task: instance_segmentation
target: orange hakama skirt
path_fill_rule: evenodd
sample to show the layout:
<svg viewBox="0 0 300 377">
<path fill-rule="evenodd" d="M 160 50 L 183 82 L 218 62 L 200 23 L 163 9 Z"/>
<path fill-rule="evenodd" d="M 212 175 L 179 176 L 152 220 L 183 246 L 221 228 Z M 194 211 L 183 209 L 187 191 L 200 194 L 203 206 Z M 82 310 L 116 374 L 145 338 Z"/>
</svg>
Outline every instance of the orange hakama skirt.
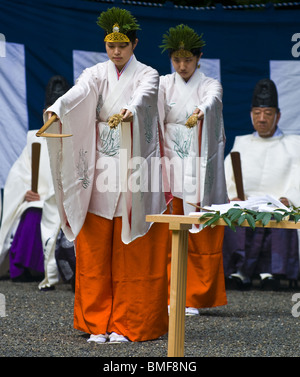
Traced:
<svg viewBox="0 0 300 377">
<path fill-rule="evenodd" d="M 88 213 L 84 224 L 76 240 L 76 276 L 74 314 L 74 328 L 92 334 L 102 334 L 114 332 L 125 336 L 132 341 L 144 341 L 158 338 L 168 331 L 168 292 L 167 261 L 169 245 L 168 224 L 153 224 L 147 234 L 133 241 L 129 244 L 124 244 L 121 240 L 122 218 L 118 217 L 110 220 Z"/>
</svg>

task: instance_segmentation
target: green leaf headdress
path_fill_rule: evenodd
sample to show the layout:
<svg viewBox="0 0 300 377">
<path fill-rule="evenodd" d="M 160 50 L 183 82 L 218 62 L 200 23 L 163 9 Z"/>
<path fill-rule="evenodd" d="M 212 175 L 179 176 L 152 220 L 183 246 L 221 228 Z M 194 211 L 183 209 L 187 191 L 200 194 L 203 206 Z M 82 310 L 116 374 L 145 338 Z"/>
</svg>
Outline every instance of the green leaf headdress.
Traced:
<svg viewBox="0 0 300 377">
<path fill-rule="evenodd" d="M 130 12 L 124 9 L 113 7 L 104 12 L 102 12 L 98 18 L 97 24 L 107 32 L 107 34 L 104 40 L 106 42 L 130 42 L 130 40 L 126 34 L 131 31 L 140 29 L 136 19 L 132 16 Z"/>
<path fill-rule="evenodd" d="M 202 39 L 202 33 L 200 36 L 191 28 L 182 24 L 175 27 L 171 27 L 163 37 L 162 45 L 158 47 L 163 48 L 162 53 L 167 50 L 172 51 L 172 56 L 181 57 L 188 57 L 193 56 L 192 50 L 196 49 L 200 49 L 206 44 Z"/>
</svg>

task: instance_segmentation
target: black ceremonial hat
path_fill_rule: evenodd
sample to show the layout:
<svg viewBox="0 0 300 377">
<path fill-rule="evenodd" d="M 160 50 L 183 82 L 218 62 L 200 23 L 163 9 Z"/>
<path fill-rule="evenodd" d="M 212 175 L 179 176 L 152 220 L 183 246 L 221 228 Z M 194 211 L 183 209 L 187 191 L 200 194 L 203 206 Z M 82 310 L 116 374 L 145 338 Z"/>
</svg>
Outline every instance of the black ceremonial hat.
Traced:
<svg viewBox="0 0 300 377">
<path fill-rule="evenodd" d="M 272 107 L 278 109 L 278 96 L 277 89 L 275 83 L 271 80 L 266 78 L 259 81 L 256 85 L 254 89 L 252 100 L 252 107 Z"/>
<path fill-rule="evenodd" d="M 64 94 L 70 89 L 70 87 L 67 81 L 63 76 L 57 75 L 52 77 L 51 77 L 48 83 L 46 88 L 45 101 L 45 108 L 47 108 L 54 104 L 55 101 Z"/>
</svg>

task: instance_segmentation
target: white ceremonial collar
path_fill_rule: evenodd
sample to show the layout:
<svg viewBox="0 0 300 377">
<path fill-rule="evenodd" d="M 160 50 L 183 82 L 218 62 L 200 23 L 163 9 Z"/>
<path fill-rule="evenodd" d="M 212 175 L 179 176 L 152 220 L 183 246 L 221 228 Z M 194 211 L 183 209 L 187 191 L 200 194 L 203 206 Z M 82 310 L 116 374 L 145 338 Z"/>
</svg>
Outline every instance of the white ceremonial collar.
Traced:
<svg viewBox="0 0 300 377">
<path fill-rule="evenodd" d="M 271 138 L 278 137 L 282 136 L 283 134 L 283 132 L 277 127 L 277 128 L 275 132 L 271 137 Z M 254 137 L 260 137 L 257 131 L 256 130 L 253 134 Z"/>
<path fill-rule="evenodd" d="M 132 54 L 130 58 L 123 68 L 122 69 L 120 72 L 117 67 L 116 66 L 115 64 L 115 69 L 118 81 L 120 77 L 126 69 L 132 60 L 134 55 Z"/>
<path fill-rule="evenodd" d="M 197 69 L 196 69 L 193 74 L 187 82 L 176 72 L 175 73 L 175 81 L 176 85 L 179 85 L 184 86 L 184 87 L 193 85 L 193 84 L 195 81 L 195 79 L 198 83 L 197 79 L 198 81 L 201 75 L 201 72 Z"/>
</svg>

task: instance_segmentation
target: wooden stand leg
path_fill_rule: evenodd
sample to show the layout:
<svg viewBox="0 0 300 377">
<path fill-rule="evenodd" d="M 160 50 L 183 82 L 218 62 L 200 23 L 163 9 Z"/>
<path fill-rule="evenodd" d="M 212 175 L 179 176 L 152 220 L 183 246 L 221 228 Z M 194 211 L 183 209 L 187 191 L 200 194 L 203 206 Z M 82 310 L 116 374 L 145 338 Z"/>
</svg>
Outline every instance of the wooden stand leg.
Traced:
<svg viewBox="0 0 300 377">
<path fill-rule="evenodd" d="M 147 215 L 145 221 L 163 223 L 169 223 L 169 228 L 172 232 L 172 244 L 171 267 L 170 306 L 169 324 L 168 345 L 168 356 L 173 357 L 184 357 L 185 321 L 186 286 L 187 270 L 188 242 L 188 231 L 192 226 L 192 224 L 203 224 L 206 220 L 202 220 L 199 212 L 199 216 L 169 215 Z M 294 229 L 300 229 L 300 222 L 296 222 L 289 220 L 283 220 L 278 223 L 273 219 L 265 227 L 271 228 Z M 223 219 L 219 219 L 216 225 L 225 226 L 229 225 Z M 249 225 L 246 220 L 240 225 L 247 228 Z M 257 222 L 256 226 L 263 227 L 261 222 Z"/>
<path fill-rule="evenodd" d="M 184 357 L 185 324 L 185 314 L 186 292 L 187 264 L 188 240 L 188 229 L 192 226 L 184 224 L 178 224 L 177 229 L 172 228 L 170 223 L 170 228 L 172 231 L 172 244 L 171 267 L 170 296 L 169 332 L 168 333 L 168 357 Z"/>
</svg>

